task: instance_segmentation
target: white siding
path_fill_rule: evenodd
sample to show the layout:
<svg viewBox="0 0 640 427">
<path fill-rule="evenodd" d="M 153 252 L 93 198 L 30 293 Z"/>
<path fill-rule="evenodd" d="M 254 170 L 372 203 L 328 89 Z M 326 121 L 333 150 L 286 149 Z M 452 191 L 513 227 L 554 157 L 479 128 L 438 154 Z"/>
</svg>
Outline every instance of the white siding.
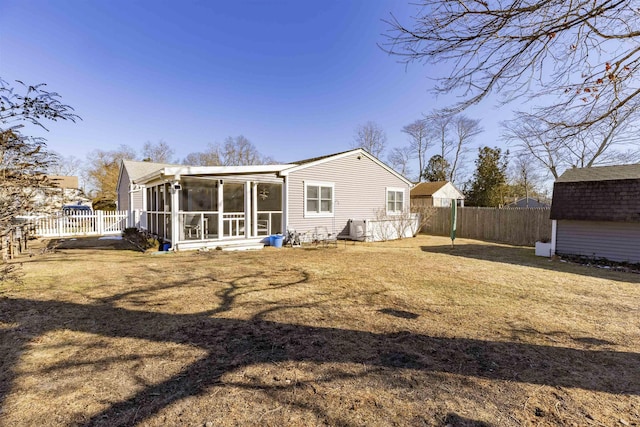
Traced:
<svg viewBox="0 0 640 427">
<path fill-rule="evenodd" d="M 410 197 L 410 188 L 407 183 L 365 156 L 358 157 L 358 152 L 352 155 L 332 160 L 293 172 L 287 178 L 288 204 L 288 222 L 287 227 L 302 233 L 315 230 L 316 227 L 325 227 L 331 232 L 348 234 L 348 219 L 367 220 L 375 219 L 377 210 L 386 211 L 386 188 L 404 188 L 405 209 L 409 209 Z M 334 216 L 329 218 L 304 218 L 304 181 L 311 181 L 330 182 L 334 183 Z"/>
<path fill-rule="evenodd" d="M 640 223 L 603 222 L 558 220 L 557 224 L 556 247 L 556 253 L 560 255 L 577 255 L 595 258 L 604 258 L 614 261 L 623 262 L 640 263 Z"/>
<path fill-rule="evenodd" d="M 449 206 L 451 199 L 461 199 L 464 197 L 463 194 L 458 191 L 451 183 L 447 183 L 433 194 L 434 199 L 444 199 L 449 200 Z"/>
</svg>

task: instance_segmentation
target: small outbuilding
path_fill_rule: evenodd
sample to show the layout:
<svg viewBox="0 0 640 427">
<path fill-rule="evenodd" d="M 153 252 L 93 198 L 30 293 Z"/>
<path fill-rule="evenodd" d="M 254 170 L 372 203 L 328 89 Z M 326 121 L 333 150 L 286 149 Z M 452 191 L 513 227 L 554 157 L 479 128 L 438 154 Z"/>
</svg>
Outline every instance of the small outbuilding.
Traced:
<svg viewBox="0 0 640 427">
<path fill-rule="evenodd" d="M 426 182 L 420 183 L 413 187 L 410 194 L 411 202 L 414 206 L 427 207 L 450 207 L 452 198 L 456 200 L 459 206 L 464 206 L 464 196 L 462 192 L 449 181 L 438 181 L 434 182 Z"/>
<path fill-rule="evenodd" d="M 552 229 L 552 252 L 561 255 L 573 255 L 597 259 L 605 259 L 618 262 L 640 263 L 640 164 L 581 168 L 573 168 L 568 170 L 555 181 L 551 209 Z"/>
</svg>

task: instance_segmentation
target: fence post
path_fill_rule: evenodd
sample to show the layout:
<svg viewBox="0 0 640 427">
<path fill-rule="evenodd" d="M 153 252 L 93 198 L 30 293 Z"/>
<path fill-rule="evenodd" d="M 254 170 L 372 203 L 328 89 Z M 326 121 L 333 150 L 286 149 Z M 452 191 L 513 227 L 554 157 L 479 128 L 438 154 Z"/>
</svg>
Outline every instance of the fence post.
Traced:
<svg viewBox="0 0 640 427">
<path fill-rule="evenodd" d="M 64 222 L 65 218 L 61 215 L 60 214 L 57 221 L 58 225 L 57 230 L 58 228 L 58 237 L 62 237 L 63 236 Z"/>
<path fill-rule="evenodd" d="M 98 235 L 103 235 L 104 229 L 104 211 L 100 210 L 96 211 L 95 210 L 96 216 L 96 226 Z"/>
</svg>

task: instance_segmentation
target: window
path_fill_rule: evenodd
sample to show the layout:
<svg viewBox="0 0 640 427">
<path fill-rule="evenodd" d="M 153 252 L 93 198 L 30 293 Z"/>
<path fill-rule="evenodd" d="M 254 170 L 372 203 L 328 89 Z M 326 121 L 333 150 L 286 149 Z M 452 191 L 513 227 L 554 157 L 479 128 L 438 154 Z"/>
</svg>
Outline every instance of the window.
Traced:
<svg viewBox="0 0 640 427">
<path fill-rule="evenodd" d="M 404 210 L 404 189 L 387 189 L 387 213 L 392 214 L 401 214 Z"/>
<path fill-rule="evenodd" d="M 305 182 L 305 216 L 333 216 L 334 196 L 334 183 L 309 182 Z"/>
</svg>

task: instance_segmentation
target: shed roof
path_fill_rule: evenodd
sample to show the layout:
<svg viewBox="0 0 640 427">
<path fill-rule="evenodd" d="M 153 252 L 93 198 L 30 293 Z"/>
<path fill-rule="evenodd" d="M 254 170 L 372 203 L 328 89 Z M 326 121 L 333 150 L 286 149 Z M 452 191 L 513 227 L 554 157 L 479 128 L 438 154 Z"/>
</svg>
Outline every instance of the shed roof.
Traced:
<svg viewBox="0 0 640 427">
<path fill-rule="evenodd" d="M 640 164 L 630 164 L 628 165 L 605 166 L 582 168 L 572 168 L 565 171 L 555 182 L 570 182 L 593 181 L 615 180 L 632 179 L 640 179 Z"/>
<path fill-rule="evenodd" d="M 446 186 L 449 185 L 456 191 L 460 194 L 460 198 L 463 199 L 464 197 L 460 191 L 449 181 L 437 181 L 435 182 L 426 182 L 420 183 L 411 189 L 411 197 L 416 198 L 432 197 L 434 194 Z"/>
<path fill-rule="evenodd" d="M 555 183 L 550 218 L 557 220 L 578 220 L 601 221 L 630 222 L 640 222 L 640 165 L 624 165 L 620 166 L 613 166 L 572 169 L 565 172 Z"/>
</svg>

